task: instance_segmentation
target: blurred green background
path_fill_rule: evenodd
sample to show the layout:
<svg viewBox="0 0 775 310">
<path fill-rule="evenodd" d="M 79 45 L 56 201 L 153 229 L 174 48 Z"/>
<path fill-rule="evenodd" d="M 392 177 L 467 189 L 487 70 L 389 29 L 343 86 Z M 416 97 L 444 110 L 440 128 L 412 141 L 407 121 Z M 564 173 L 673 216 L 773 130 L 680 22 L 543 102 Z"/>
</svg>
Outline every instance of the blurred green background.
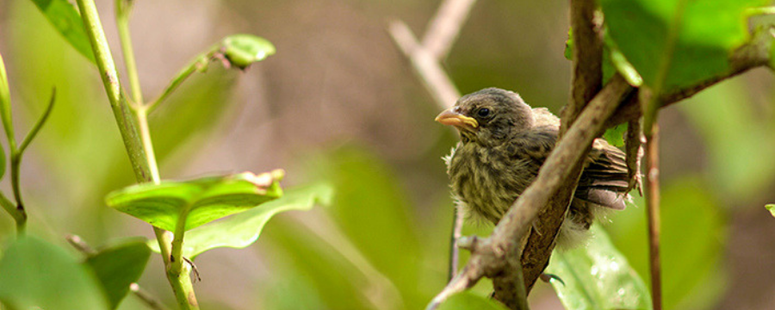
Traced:
<svg viewBox="0 0 775 310">
<path fill-rule="evenodd" d="M 244 250 L 220 249 L 201 256 L 196 262 L 204 280 L 194 285 L 204 309 L 419 309 L 445 285 L 452 206 L 442 158 L 457 141 L 456 134 L 432 121 L 439 111 L 387 34 L 388 20 L 403 19 L 420 35 L 440 2 L 436 1 L 338 0 L 301 1 L 136 1 L 131 23 L 140 77 L 147 100 L 157 95 L 175 73 L 201 51 L 229 33 L 252 33 L 266 38 L 277 46 L 277 54 L 241 73 L 225 70 L 213 63 L 205 75 L 196 75 L 152 116 L 152 132 L 163 178 L 195 177 L 217 172 L 264 171 L 280 167 L 288 170 L 285 186 L 324 179 L 336 185 L 337 195 L 332 206 L 307 212 L 288 212 L 269 222 L 257 244 Z M 667 309 L 766 309 L 775 303 L 775 271 L 767 264 L 775 258 L 775 221 L 762 206 L 775 202 L 775 121 L 773 77 L 761 68 L 722 83 L 661 113 L 662 155 L 664 296 Z M 135 181 L 95 68 L 58 35 L 29 0 L 1 0 L 0 5 L 0 50 L 8 67 L 17 132 L 24 133 L 44 109 L 53 86 L 57 87 L 57 105 L 48 124 L 27 152 L 22 169 L 22 188 L 31 218 L 30 231 L 64 247 L 65 234 L 78 234 L 95 247 L 125 236 L 153 236 L 150 226 L 106 207 L 102 199 L 107 192 Z M 557 112 L 568 100 L 570 63 L 562 57 L 568 26 L 568 1 L 496 1 L 478 1 L 444 65 L 463 94 L 492 86 L 518 91 L 528 103 Z M 648 282 L 644 207 L 633 207 L 611 214 L 603 221 L 613 241 Z M 139 284 L 171 304 L 173 300 L 158 257 L 153 258 Z M 116 59 L 121 56 L 113 19 L 113 1 L 96 1 Z M 533 309 L 562 309 L 548 285 L 539 283 L 531 297 Z M 5 215 L 0 216 L 0 244 L 13 237 L 13 219 Z M 145 309 L 133 296 L 128 296 L 120 309 Z M 468 226 L 465 233 L 488 234 L 489 226 Z M 484 281 L 475 290 L 485 295 L 489 284 Z"/>
</svg>

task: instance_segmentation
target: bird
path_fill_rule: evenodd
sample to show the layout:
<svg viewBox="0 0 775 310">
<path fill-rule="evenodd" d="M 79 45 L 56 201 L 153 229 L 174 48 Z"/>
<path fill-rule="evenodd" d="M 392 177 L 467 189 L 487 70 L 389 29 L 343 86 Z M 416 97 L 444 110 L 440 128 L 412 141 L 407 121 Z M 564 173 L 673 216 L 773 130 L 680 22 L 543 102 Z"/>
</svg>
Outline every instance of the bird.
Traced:
<svg viewBox="0 0 775 310">
<path fill-rule="evenodd" d="M 499 88 L 487 88 L 468 94 L 458 99 L 454 106 L 440 113 L 435 120 L 444 125 L 453 126 L 459 132 L 460 140 L 449 155 L 444 157 L 453 195 L 458 204 L 462 205 L 469 218 L 484 220 L 497 224 L 515 201 L 535 179 L 541 166 L 549 155 L 558 139 L 560 119 L 545 108 L 532 108 L 517 93 Z M 623 210 L 629 197 L 630 181 L 624 152 L 609 144 L 603 139 L 597 138 L 584 162 L 583 170 L 572 200 L 567 211 L 556 240 L 557 248 L 564 249 L 575 247 L 585 236 L 597 213 L 608 209 Z"/>
</svg>

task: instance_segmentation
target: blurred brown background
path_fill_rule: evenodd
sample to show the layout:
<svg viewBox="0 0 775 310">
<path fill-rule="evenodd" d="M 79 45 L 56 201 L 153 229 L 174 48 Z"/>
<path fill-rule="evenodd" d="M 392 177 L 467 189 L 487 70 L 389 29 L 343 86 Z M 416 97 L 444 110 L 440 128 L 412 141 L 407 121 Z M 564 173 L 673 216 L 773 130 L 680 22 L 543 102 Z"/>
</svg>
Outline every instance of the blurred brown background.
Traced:
<svg viewBox="0 0 775 310">
<path fill-rule="evenodd" d="M 197 262 L 204 281 L 194 284 L 202 304 L 209 309 L 282 309 L 419 308 L 444 286 L 451 207 L 442 156 L 447 154 L 458 137 L 432 120 L 439 110 L 387 33 L 388 20 L 405 20 L 419 37 L 440 1 L 321 0 L 317 1 L 136 1 L 131 25 L 140 77 L 146 101 L 157 95 L 175 73 L 200 52 L 230 33 L 252 33 L 272 41 L 278 53 L 241 74 L 212 63 L 206 75 L 196 75 L 154 114 L 154 135 L 163 178 L 193 177 L 215 172 L 263 171 L 282 166 L 289 172 L 285 185 L 301 184 L 318 178 L 350 181 L 359 186 L 353 198 L 331 208 L 284 214 L 269 223 L 257 245 L 244 250 L 219 249 L 204 255 Z M 660 121 L 662 128 L 662 173 L 665 195 L 664 262 L 666 272 L 677 270 L 666 290 L 674 289 L 670 309 L 774 309 L 775 273 L 769 264 L 775 257 L 775 221 L 762 206 L 775 202 L 775 147 L 772 75 L 764 70 L 755 70 L 662 111 Z M 95 246 L 125 236 L 152 234 L 148 226 L 102 205 L 104 193 L 134 181 L 95 68 L 66 44 L 28 0 L 4 0 L 0 2 L 0 50 L 8 67 L 18 134 L 24 133 L 42 111 L 52 86 L 57 86 L 58 102 L 51 121 L 31 147 L 23 166 L 22 185 L 32 215 L 31 230 L 61 242 L 63 235 L 76 232 Z M 556 113 L 568 100 L 570 63 L 562 57 L 568 29 L 568 1 L 495 1 L 478 1 L 444 65 L 462 94 L 493 86 L 517 91 L 532 106 L 545 106 Z M 643 208 L 633 207 L 611 217 L 608 231 L 644 279 L 646 267 Z M 140 284 L 170 302 L 171 296 L 158 259 L 153 257 Z M 96 1 L 117 63 L 121 64 L 112 1 Z M 540 284 L 532 297 L 534 309 L 562 309 L 548 285 Z M 0 239 L 5 240 L 12 234 L 12 219 L 0 215 Z M 130 295 L 121 309 L 144 309 Z M 379 210 L 368 197 L 394 203 Z M 472 227 L 467 230 L 486 234 L 487 227 Z M 332 176 L 350 168 L 353 175 Z M 366 179 L 354 178 L 362 170 Z M 486 282 L 477 290 L 487 292 Z"/>
</svg>

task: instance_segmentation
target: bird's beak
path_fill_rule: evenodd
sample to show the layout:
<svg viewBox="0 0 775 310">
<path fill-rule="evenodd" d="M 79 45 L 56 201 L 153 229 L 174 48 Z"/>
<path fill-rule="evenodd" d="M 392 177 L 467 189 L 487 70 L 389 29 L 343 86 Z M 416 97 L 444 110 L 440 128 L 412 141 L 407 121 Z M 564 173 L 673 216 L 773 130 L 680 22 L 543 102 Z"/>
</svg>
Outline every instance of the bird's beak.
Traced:
<svg viewBox="0 0 775 310">
<path fill-rule="evenodd" d="M 469 117 L 463 115 L 453 110 L 455 108 L 450 108 L 440 113 L 434 120 L 444 125 L 450 125 L 455 127 L 460 130 L 472 130 L 478 127 L 478 123 L 476 119 Z"/>
</svg>

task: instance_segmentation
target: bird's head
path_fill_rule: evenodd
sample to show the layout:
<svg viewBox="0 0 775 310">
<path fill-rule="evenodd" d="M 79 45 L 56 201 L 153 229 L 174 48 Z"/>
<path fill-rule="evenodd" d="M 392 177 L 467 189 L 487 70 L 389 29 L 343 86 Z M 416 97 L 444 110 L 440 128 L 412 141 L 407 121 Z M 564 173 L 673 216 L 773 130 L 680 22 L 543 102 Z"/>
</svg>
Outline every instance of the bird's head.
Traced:
<svg viewBox="0 0 775 310">
<path fill-rule="evenodd" d="M 533 125 L 532 109 L 516 93 L 497 88 L 487 88 L 461 97 L 452 108 L 445 110 L 434 119 L 441 124 L 454 126 L 461 133 L 461 139 L 464 143 L 473 142 L 490 145 L 502 143 L 513 133 L 528 129 Z"/>
</svg>

